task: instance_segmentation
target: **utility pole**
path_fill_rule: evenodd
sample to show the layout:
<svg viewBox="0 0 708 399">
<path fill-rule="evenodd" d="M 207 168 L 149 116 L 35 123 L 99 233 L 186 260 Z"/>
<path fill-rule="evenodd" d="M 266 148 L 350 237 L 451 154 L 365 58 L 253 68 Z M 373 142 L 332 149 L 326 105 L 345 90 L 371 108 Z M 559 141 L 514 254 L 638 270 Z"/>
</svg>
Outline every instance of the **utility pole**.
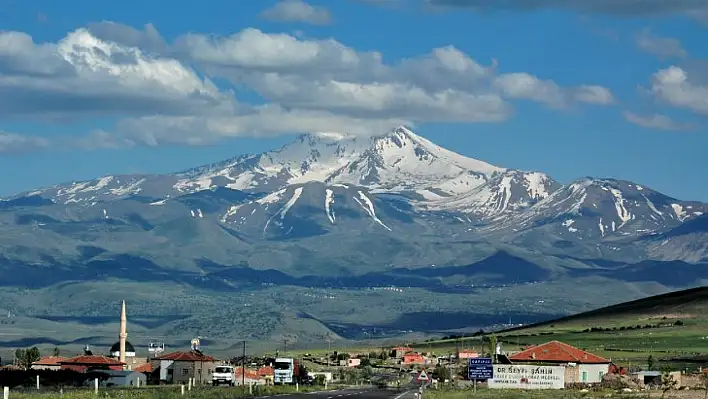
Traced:
<svg viewBox="0 0 708 399">
<path fill-rule="evenodd" d="M 287 356 L 287 339 L 284 339 L 284 356 Z"/>
<path fill-rule="evenodd" d="M 328 336 L 326 341 L 328 344 L 327 361 L 327 367 L 331 366 L 330 365 L 331 351 L 331 338 Z"/>
<path fill-rule="evenodd" d="M 245 367 L 246 351 L 246 342 L 244 339 L 243 343 L 243 347 L 242 366 L 242 391 L 246 392 L 245 391 L 245 377 L 246 371 Z"/>
</svg>

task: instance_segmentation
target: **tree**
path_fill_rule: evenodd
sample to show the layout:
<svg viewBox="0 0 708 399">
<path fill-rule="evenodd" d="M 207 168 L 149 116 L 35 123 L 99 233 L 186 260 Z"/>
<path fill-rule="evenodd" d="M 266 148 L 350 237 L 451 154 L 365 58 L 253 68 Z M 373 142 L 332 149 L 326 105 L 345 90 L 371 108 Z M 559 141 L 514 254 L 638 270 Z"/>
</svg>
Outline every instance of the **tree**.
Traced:
<svg viewBox="0 0 708 399">
<path fill-rule="evenodd" d="M 647 359 L 647 370 L 649 371 L 653 371 L 655 366 L 655 364 L 654 359 L 652 355 L 649 355 Z"/>
<path fill-rule="evenodd" d="M 662 396 L 660 397 L 664 398 L 667 392 L 671 390 L 676 389 L 678 385 L 678 383 L 673 377 L 670 373 L 670 369 L 664 368 L 661 375 Z"/>
<path fill-rule="evenodd" d="M 25 369 L 29 369 L 33 363 L 41 359 L 40 353 L 38 348 L 34 347 L 29 349 L 17 349 L 15 353 L 16 362 L 17 362 L 19 366 Z"/>
<path fill-rule="evenodd" d="M 440 364 L 438 364 L 433 371 L 433 377 L 438 380 L 443 382 L 447 380 L 450 380 L 450 372 L 447 367 L 444 366 Z"/>
<path fill-rule="evenodd" d="M 492 333 L 489 337 L 489 352 L 492 358 L 496 358 L 495 354 L 496 354 L 497 339 L 496 335 Z"/>
<path fill-rule="evenodd" d="M 60 349 L 57 347 L 56 346 L 53 350 L 53 356 L 55 357 L 59 357 L 60 355 Z"/>
</svg>

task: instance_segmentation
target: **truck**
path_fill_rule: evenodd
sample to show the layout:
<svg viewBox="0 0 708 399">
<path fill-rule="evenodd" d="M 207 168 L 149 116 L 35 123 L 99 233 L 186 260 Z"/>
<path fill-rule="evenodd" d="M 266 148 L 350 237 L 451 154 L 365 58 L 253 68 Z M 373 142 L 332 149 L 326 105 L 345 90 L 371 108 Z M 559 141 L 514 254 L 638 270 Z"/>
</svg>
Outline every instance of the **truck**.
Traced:
<svg viewBox="0 0 708 399">
<path fill-rule="evenodd" d="M 220 365 L 215 367 L 214 371 L 212 374 L 212 385 L 217 386 L 222 384 L 226 384 L 232 386 L 236 386 L 236 381 L 235 368 L 230 365 Z"/>
<path fill-rule="evenodd" d="M 276 358 L 274 364 L 274 384 L 278 385 L 285 384 L 293 385 L 297 383 L 301 383 L 307 377 L 303 373 L 303 369 L 299 360 L 292 358 Z"/>
</svg>

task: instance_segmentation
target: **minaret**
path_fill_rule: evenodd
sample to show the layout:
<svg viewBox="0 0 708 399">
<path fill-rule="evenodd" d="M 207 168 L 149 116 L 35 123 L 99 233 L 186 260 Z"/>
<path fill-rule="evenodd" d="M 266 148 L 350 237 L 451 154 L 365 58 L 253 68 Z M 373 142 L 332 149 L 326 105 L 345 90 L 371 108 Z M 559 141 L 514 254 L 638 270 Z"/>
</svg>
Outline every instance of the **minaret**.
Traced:
<svg viewBox="0 0 708 399">
<path fill-rule="evenodd" d="M 120 347 L 119 358 L 120 362 L 125 363 L 126 351 L 126 346 L 127 334 L 126 327 L 127 323 L 126 308 L 125 299 L 122 302 L 122 307 L 120 319 L 120 324 L 119 343 Z"/>
</svg>

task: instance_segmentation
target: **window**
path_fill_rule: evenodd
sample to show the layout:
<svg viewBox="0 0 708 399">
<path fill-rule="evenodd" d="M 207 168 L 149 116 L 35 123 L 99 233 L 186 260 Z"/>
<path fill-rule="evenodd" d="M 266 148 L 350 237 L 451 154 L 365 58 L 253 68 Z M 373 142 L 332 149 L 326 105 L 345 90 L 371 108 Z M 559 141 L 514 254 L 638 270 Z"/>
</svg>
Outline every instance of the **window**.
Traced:
<svg viewBox="0 0 708 399">
<path fill-rule="evenodd" d="M 582 381 L 585 382 L 587 381 L 588 374 L 587 371 L 583 371 L 582 374 Z"/>
<path fill-rule="evenodd" d="M 189 374 L 189 369 L 185 368 L 183 368 L 182 371 L 182 375 L 185 376 Z"/>
<path fill-rule="evenodd" d="M 604 372 L 600 371 L 599 373 L 599 377 L 600 381 L 602 381 L 604 374 Z"/>
</svg>

